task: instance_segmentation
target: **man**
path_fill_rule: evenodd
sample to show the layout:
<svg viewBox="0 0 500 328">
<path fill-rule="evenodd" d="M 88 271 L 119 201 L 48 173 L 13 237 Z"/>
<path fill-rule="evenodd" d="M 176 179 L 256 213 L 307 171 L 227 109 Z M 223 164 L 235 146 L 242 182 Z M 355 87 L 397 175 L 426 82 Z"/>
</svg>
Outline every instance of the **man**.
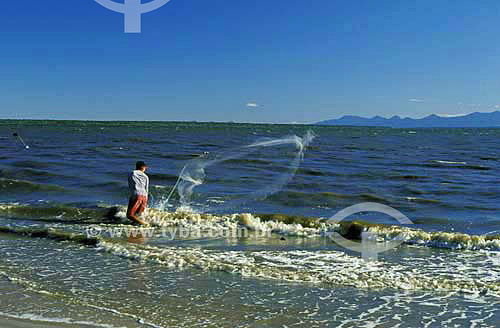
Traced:
<svg viewBox="0 0 500 328">
<path fill-rule="evenodd" d="M 148 199 L 149 179 L 145 172 L 148 167 L 143 161 L 138 161 L 136 164 L 136 170 L 135 170 L 129 174 L 128 181 L 130 193 L 130 196 L 127 213 L 127 218 L 133 222 L 142 225 L 146 225 L 148 224 L 136 216 L 143 213 L 147 206 Z"/>
</svg>

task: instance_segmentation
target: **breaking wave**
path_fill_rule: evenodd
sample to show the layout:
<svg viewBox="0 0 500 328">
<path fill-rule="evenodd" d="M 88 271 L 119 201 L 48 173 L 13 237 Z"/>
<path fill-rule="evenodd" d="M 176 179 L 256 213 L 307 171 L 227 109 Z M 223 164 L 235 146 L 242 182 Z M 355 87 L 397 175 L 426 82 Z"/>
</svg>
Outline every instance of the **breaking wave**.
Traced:
<svg viewBox="0 0 500 328">
<path fill-rule="evenodd" d="M 428 231 L 396 225 L 377 224 L 363 221 L 349 221 L 337 223 L 330 223 L 327 219 L 277 214 L 235 213 L 226 215 L 197 213 L 187 208 L 179 208 L 176 212 L 171 212 L 149 208 L 143 218 L 154 227 L 182 227 L 190 229 L 236 229 L 242 226 L 254 231 L 268 232 L 272 234 L 295 237 L 326 237 L 332 232 L 337 232 L 350 239 L 361 239 L 361 232 L 368 231 L 375 234 L 380 241 L 390 240 L 396 236 L 403 238 L 405 244 L 459 250 L 479 250 L 500 251 L 500 234 L 494 232 L 483 235 L 474 235 L 456 232 Z M 130 226 L 125 214 L 126 208 L 122 206 L 110 207 L 82 208 L 62 206 L 37 207 L 24 205 L 6 204 L 0 205 L 0 217 L 24 219 L 46 222 L 52 222 L 70 224 L 90 224 L 119 225 Z"/>
<path fill-rule="evenodd" d="M 133 260 L 148 262 L 163 265 L 167 268 L 179 270 L 193 269 L 224 272 L 253 278 L 296 282 L 329 284 L 362 288 L 373 288 L 377 289 L 390 288 L 409 290 L 450 290 L 471 293 L 491 293 L 496 295 L 500 292 L 498 256 L 485 253 L 461 252 L 447 253 L 413 261 L 395 262 L 367 262 L 356 256 L 349 255 L 342 251 L 332 250 L 313 251 L 303 250 L 278 251 L 274 250 L 244 251 L 223 251 L 199 248 L 144 245 L 124 242 L 123 240 L 103 237 L 88 237 L 84 234 L 69 233 L 49 228 L 24 228 L 2 227 L 0 232 L 38 238 L 46 238 L 58 241 L 67 241 L 79 243 L 93 248 L 98 251 Z M 476 266 L 480 263 L 486 272 L 478 272 Z M 243 215 L 239 220 L 251 220 L 250 217 Z M 460 275 L 452 274 L 460 269 Z"/>
</svg>

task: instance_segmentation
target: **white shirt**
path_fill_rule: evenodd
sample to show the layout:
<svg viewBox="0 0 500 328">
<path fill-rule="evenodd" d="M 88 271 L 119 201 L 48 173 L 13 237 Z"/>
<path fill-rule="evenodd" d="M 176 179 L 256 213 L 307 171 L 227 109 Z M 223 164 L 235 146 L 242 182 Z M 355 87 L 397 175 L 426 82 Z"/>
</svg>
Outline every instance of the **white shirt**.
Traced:
<svg viewBox="0 0 500 328">
<path fill-rule="evenodd" d="M 131 196 L 137 195 L 148 196 L 149 184 L 149 179 L 147 175 L 143 172 L 140 170 L 134 170 L 134 171 L 130 173 L 128 180 L 129 188 Z"/>
</svg>

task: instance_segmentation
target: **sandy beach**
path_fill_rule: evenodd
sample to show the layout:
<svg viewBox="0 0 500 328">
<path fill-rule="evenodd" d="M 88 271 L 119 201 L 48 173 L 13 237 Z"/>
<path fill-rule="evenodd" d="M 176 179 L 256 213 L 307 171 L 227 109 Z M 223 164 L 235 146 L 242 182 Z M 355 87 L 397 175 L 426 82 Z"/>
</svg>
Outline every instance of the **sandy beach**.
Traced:
<svg viewBox="0 0 500 328">
<path fill-rule="evenodd" d="M 1 327 L 4 328 L 58 328 L 75 327 L 75 324 L 64 323 L 60 323 L 51 321 L 42 321 L 27 319 L 23 319 L 0 316 Z M 81 324 L 79 322 L 78 327 L 85 328 L 95 327 L 96 326 Z"/>
</svg>

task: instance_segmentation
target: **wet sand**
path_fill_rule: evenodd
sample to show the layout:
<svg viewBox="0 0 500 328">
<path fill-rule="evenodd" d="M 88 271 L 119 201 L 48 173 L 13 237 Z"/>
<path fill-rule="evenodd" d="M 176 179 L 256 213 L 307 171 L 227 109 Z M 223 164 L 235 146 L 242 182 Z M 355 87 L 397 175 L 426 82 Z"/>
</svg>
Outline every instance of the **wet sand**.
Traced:
<svg viewBox="0 0 500 328">
<path fill-rule="evenodd" d="M 61 328 L 66 328 L 73 327 L 77 326 L 83 328 L 94 328 L 97 326 L 81 324 L 79 323 L 77 324 L 61 323 L 49 321 L 40 321 L 28 319 L 22 319 L 0 316 L 0 326 L 3 328 L 54 328 L 52 327 Z"/>
</svg>

